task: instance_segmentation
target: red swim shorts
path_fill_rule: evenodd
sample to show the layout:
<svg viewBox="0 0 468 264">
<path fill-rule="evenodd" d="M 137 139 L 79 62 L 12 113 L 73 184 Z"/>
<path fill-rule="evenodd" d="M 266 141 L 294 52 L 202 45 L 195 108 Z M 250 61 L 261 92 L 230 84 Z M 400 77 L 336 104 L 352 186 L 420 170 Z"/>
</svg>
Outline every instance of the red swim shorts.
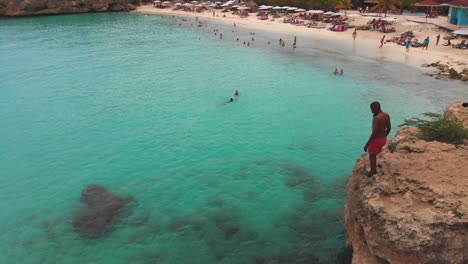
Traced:
<svg viewBox="0 0 468 264">
<path fill-rule="evenodd" d="M 368 153 L 372 155 L 376 155 L 382 151 L 382 147 L 386 144 L 386 138 L 375 138 L 374 140 L 373 138 L 368 146 Z"/>
</svg>

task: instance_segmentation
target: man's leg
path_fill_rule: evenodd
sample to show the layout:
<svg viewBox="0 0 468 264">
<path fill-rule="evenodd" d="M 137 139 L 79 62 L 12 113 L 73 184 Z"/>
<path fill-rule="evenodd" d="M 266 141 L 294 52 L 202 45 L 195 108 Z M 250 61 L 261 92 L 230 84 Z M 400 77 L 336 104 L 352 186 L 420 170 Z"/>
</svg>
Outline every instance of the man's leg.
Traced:
<svg viewBox="0 0 468 264">
<path fill-rule="evenodd" d="M 373 175 L 377 173 L 376 168 L 376 155 L 369 154 L 370 164 L 371 167 L 370 174 Z"/>
</svg>

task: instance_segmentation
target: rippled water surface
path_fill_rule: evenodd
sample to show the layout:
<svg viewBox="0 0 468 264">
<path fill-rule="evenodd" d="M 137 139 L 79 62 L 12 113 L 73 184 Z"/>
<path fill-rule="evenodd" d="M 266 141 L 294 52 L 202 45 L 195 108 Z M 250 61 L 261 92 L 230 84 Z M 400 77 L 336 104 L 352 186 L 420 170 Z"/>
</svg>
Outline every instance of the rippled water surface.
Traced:
<svg viewBox="0 0 468 264">
<path fill-rule="evenodd" d="M 378 99 L 397 125 L 405 118 L 429 111 L 439 111 L 455 99 L 468 99 L 466 87 L 458 83 L 441 82 L 423 76 L 417 71 L 395 64 L 381 63 L 353 55 L 350 47 L 341 49 L 316 41 L 300 40 L 300 49 L 278 47 L 276 35 L 257 32 L 255 42 L 248 48 L 241 43 L 251 37 L 246 30 L 210 24 L 201 27 L 179 18 L 130 15 L 97 14 L 6 20 L 0 21 L 0 185 L 0 263 L 312 263 L 319 258 L 322 263 L 334 263 L 345 244 L 342 220 L 346 180 L 369 134 L 371 117 L 368 104 Z M 80 193 L 89 184 L 100 184 L 115 194 L 136 199 L 111 231 L 96 239 L 82 239 L 73 231 L 72 220 L 80 205 Z M 221 105 L 238 89 L 241 94 L 237 101 L 227 105 Z M 345 76 L 337 77 L 329 73 L 336 67 L 345 68 Z M 214 27 L 223 33 L 223 41 L 213 34 Z"/>
</svg>

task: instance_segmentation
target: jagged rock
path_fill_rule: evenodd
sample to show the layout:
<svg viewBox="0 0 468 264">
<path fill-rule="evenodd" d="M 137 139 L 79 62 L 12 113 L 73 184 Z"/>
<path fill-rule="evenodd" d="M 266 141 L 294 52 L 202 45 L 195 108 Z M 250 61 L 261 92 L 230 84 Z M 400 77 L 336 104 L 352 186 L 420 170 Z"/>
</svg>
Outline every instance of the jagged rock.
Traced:
<svg viewBox="0 0 468 264">
<path fill-rule="evenodd" d="M 122 214 L 124 209 L 133 200 L 129 199 L 124 199 L 106 191 L 102 186 L 96 185 L 89 185 L 81 192 L 81 200 L 84 205 L 74 217 L 72 222 L 75 232 L 82 237 L 94 238 L 98 237 L 110 229 Z"/>
<path fill-rule="evenodd" d="M 446 117 L 450 117 L 455 118 L 461 121 L 464 127 L 468 129 L 468 102 L 457 102 L 448 107 L 445 113 Z"/>
<path fill-rule="evenodd" d="M 366 264 L 390 263 L 394 264 L 419 263 L 468 263 L 468 145 L 454 145 L 437 142 L 428 142 L 417 138 L 417 129 L 402 129 L 391 142 L 393 152 L 386 148 L 378 157 L 379 173 L 370 178 L 363 175 L 368 169 L 368 157 L 364 156 L 358 160 L 347 185 L 347 202 L 345 208 L 345 221 L 347 236 L 347 245 L 353 247 L 353 263 Z M 468 116 L 468 104 L 456 103 L 448 108 L 447 113 L 461 119 L 466 124 Z"/>
<path fill-rule="evenodd" d="M 449 72 L 451 80 L 452 79 L 456 79 L 458 80 L 462 78 L 463 76 L 454 69 L 452 68 L 450 68 L 448 72 Z"/>
<path fill-rule="evenodd" d="M 93 12 L 124 11 L 135 10 L 134 0 L 0 0 L 0 16 L 10 16 L 14 17 L 19 16 L 52 15 Z"/>
</svg>

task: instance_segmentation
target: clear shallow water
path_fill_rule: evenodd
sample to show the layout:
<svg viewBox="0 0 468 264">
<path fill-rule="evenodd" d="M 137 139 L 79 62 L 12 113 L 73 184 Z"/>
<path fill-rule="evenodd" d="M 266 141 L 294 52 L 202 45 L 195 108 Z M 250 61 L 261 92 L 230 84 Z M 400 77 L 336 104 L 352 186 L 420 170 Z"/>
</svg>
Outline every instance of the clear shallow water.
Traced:
<svg viewBox="0 0 468 264">
<path fill-rule="evenodd" d="M 468 99 L 465 87 L 458 83 L 437 81 L 422 76 L 415 70 L 395 64 L 383 64 L 352 54 L 352 47 L 335 47 L 319 40 L 299 41 L 302 49 L 278 48 L 276 42 L 278 35 L 257 32 L 255 44 L 248 48 L 234 41 L 238 34 L 244 40 L 252 37 L 243 29 L 215 26 L 225 33 L 221 42 L 213 33 L 213 26 L 198 28 L 179 18 L 103 14 L 7 20 L 0 21 L 0 169 L 0 237 L 0 263 L 254 263 L 264 259 L 272 263 L 310 263 L 312 253 L 324 263 L 331 263 L 344 244 L 342 210 L 345 200 L 345 182 L 368 136 L 371 116 L 368 107 L 369 102 L 380 100 L 397 125 L 405 118 L 429 111 L 439 111 L 454 100 Z M 70 221 L 79 206 L 80 191 L 91 183 L 100 184 L 117 194 L 136 199 L 126 217 L 116 225 L 113 231 L 96 240 L 81 239 L 74 232 Z M 237 89 L 242 93 L 238 101 L 225 106 L 220 105 Z M 338 65 L 345 69 L 345 77 L 336 77 L 329 73 Z"/>
</svg>

